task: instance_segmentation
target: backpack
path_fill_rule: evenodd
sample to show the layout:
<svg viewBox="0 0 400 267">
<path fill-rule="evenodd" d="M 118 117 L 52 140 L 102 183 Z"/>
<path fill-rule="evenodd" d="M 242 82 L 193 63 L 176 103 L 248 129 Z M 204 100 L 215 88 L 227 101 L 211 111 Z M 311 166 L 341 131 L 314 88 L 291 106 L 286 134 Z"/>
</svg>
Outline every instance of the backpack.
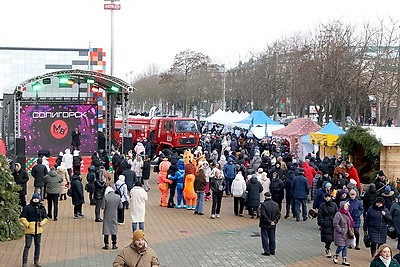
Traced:
<svg viewBox="0 0 400 267">
<path fill-rule="evenodd" d="M 121 190 L 120 190 L 123 185 L 125 185 L 125 183 L 121 184 L 118 188 L 116 188 L 114 192 L 115 192 L 115 194 L 119 195 L 121 198 L 122 194 Z"/>
</svg>

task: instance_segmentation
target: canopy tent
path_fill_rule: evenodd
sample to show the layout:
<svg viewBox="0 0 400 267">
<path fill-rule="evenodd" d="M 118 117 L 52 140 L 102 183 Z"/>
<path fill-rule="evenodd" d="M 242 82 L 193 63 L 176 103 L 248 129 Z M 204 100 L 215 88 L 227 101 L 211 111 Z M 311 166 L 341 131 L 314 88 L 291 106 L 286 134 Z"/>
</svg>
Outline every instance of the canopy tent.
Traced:
<svg viewBox="0 0 400 267">
<path fill-rule="evenodd" d="M 284 127 L 285 126 L 273 120 L 262 111 L 253 111 L 250 115 L 243 119 L 239 121 L 237 121 L 233 123 L 235 126 L 248 129 L 251 128 L 250 130 L 253 134 L 253 135 L 259 139 L 261 139 L 267 136 L 272 136 L 272 132 L 280 129 Z"/>
<path fill-rule="evenodd" d="M 320 144 L 325 146 L 332 147 L 336 146 L 336 142 L 339 137 L 339 135 L 344 134 L 346 133 L 332 121 L 330 121 L 326 126 L 319 131 L 310 133 L 310 143 L 316 144 Z"/>
<path fill-rule="evenodd" d="M 256 125 L 281 125 L 281 124 L 273 120 L 262 111 L 253 111 L 249 116 L 239 121 L 236 121 L 235 124 L 236 126 L 245 128 L 250 126 L 251 124 Z"/>
<path fill-rule="evenodd" d="M 322 128 L 312 120 L 307 118 L 300 118 L 293 120 L 290 124 L 283 128 L 279 130 L 272 132 L 272 136 L 275 137 L 285 138 L 289 141 L 292 152 L 297 154 L 298 156 L 302 156 L 302 145 L 301 136 L 307 135 L 311 132 L 315 132 L 320 130 Z"/>
</svg>

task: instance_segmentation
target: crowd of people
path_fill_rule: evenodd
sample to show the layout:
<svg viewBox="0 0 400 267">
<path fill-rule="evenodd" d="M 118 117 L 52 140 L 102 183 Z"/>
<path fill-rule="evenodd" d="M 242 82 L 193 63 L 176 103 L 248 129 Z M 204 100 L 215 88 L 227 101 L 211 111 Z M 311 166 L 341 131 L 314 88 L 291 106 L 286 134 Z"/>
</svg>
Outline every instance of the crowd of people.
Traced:
<svg viewBox="0 0 400 267">
<path fill-rule="evenodd" d="M 394 225 L 397 233 L 400 233 L 400 210 L 399 193 L 386 179 L 382 171 L 364 193 L 357 171 L 352 163 L 342 156 L 321 159 L 315 155 L 309 155 L 302 159 L 291 153 L 288 142 L 284 140 L 259 140 L 228 134 L 219 136 L 208 134 L 202 137 L 200 146 L 193 150 L 186 150 L 182 155 L 167 148 L 157 155 L 154 170 L 157 174 L 161 207 L 192 210 L 195 215 L 205 215 L 204 202 L 211 201 L 210 219 L 221 219 L 221 208 L 224 197 L 233 197 L 232 213 L 236 216 L 245 217 L 245 209 L 251 219 L 258 218 L 260 222 L 263 256 L 274 255 L 276 250 L 275 230 L 283 211 L 285 219 L 293 218 L 296 222 L 305 221 L 310 217 L 317 217 L 317 223 L 320 228 L 321 240 L 325 245 L 325 255 L 337 264 L 341 253 L 342 265 L 349 266 L 347 252 L 348 248 L 360 249 L 360 225 L 371 242 L 371 256 L 377 261 L 387 262 L 387 249 L 383 247 L 386 242 L 387 225 Z M 86 187 L 83 186 L 80 169 L 82 159 L 76 149 L 73 153 L 68 149 L 59 155 L 55 166 L 49 167 L 41 157 L 30 173 L 34 179 L 35 193 L 30 205 L 38 199 L 42 201 L 46 193 L 48 208 L 46 213 L 41 212 L 42 225 L 49 219 L 58 220 L 58 201 L 65 200 L 68 193 L 74 206 L 73 219 L 84 219 L 82 212 L 85 190 L 89 195 L 89 203 L 94 206 L 95 222 L 103 222 L 104 249 L 109 249 L 109 236 L 111 235 L 112 249 L 117 249 L 117 225 L 125 224 L 124 211 L 129 208 L 132 222 L 132 232 L 143 231 L 145 227 L 145 206 L 151 170 L 149 146 L 139 142 L 134 149 L 125 154 L 115 151 L 110 162 L 106 151 L 95 152 L 92 156 L 92 161 L 88 171 Z M 29 177 L 17 162 L 13 173 L 16 182 L 22 186 L 20 193 L 20 205 L 25 207 L 26 183 Z M 134 235 L 131 247 L 140 252 L 138 237 Z M 333 242 L 337 248 L 334 253 L 330 250 Z M 312 201 L 312 209 L 308 210 L 306 205 Z M 112 164 L 115 173 L 107 172 Z M 285 198 L 285 209 L 281 208 Z"/>
</svg>

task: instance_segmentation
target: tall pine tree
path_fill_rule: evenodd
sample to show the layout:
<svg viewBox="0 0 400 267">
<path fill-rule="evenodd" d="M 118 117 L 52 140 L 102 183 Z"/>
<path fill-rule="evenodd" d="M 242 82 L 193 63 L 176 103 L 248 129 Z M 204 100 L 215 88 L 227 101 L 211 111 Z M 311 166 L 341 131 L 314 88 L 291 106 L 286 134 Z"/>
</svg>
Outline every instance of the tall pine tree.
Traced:
<svg viewBox="0 0 400 267">
<path fill-rule="evenodd" d="M 17 239 L 21 238 L 24 234 L 24 230 L 19 220 L 19 216 L 21 211 L 21 207 L 19 205 L 19 195 L 18 191 L 22 188 L 16 184 L 11 173 L 8 163 L 5 156 L 0 154 L 0 221 L 0 241 L 5 241 Z"/>
</svg>

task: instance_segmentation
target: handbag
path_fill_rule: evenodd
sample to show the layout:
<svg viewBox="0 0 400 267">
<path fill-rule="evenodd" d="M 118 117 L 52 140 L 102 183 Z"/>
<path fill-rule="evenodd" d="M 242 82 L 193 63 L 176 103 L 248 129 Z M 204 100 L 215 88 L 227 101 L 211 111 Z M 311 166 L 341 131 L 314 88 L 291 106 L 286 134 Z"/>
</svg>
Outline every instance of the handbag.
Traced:
<svg viewBox="0 0 400 267">
<path fill-rule="evenodd" d="M 387 225 L 387 236 L 388 236 L 392 239 L 396 239 L 397 237 L 397 232 L 394 226 L 392 225 Z"/>
<path fill-rule="evenodd" d="M 363 241 L 366 248 L 370 248 L 371 246 L 371 240 L 370 240 L 368 232 L 364 232 L 364 236 Z"/>
<path fill-rule="evenodd" d="M 241 198 L 246 199 L 247 199 L 247 197 L 248 193 L 245 191 L 244 191 L 241 197 Z"/>
<path fill-rule="evenodd" d="M 355 236 L 354 229 L 352 227 L 348 226 L 348 230 L 347 234 L 348 238 L 353 239 Z"/>
<path fill-rule="evenodd" d="M 68 188 L 67 193 L 68 196 L 71 197 L 72 197 L 72 193 L 71 188 Z"/>
</svg>

